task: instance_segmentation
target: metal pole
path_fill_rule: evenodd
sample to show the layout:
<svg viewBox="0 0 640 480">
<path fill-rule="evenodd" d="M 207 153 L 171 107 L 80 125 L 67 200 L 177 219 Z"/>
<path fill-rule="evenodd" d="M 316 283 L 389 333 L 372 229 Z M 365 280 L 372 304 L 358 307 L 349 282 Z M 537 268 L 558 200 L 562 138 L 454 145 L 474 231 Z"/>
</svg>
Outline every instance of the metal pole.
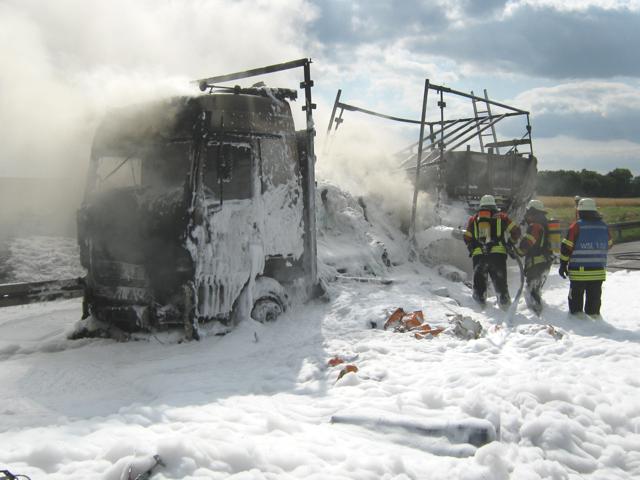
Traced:
<svg viewBox="0 0 640 480">
<path fill-rule="evenodd" d="M 329 148 L 331 130 L 334 122 L 335 116 L 338 106 L 339 101 L 341 94 L 341 88 L 337 92 L 337 93 L 327 130 L 323 145 L 323 155 L 327 155 Z"/>
<path fill-rule="evenodd" d="M 498 102 L 492 100 L 488 100 L 477 96 L 468 94 L 464 92 L 459 91 L 440 85 L 431 84 L 430 88 L 438 91 L 450 93 L 468 98 L 473 99 L 480 102 L 485 102 L 491 105 L 504 108 L 521 114 L 525 114 L 529 113 L 529 112 Z"/>
<path fill-rule="evenodd" d="M 419 187 L 420 173 L 424 136 L 424 129 L 426 113 L 429 84 L 429 79 L 425 79 L 425 84 L 423 96 L 422 114 L 421 115 L 420 130 L 417 159 L 415 181 L 412 208 L 411 220 L 409 233 L 411 245 L 413 249 L 413 253 L 415 254 L 415 225 L 417 206 L 417 202 Z"/>
<path fill-rule="evenodd" d="M 486 100 L 486 106 L 487 112 L 490 117 L 492 116 L 489 100 L 487 89 L 484 89 L 484 96 Z M 497 136 L 495 130 L 495 126 L 491 126 L 491 131 L 494 143 L 497 143 Z M 499 147 L 495 147 L 495 150 L 496 154 L 500 154 L 500 152 Z"/>
<path fill-rule="evenodd" d="M 526 129 L 529 141 L 530 151 L 531 155 L 534 155 L 533 146 L 531 138 L 531 130 L 532 130 L 530 122 L 530 117 L 528 113 L 527 115 L 527 122 Z"/>
<path fill-rule="evenodd" d="M 316 231 L 315 190 L 315 159 L 314 144 L 315 130 L 312 111 L 317 106 L 312 103 L 311 90 L 313 83 L 310 73 L 310 61 L 306 61 L 303 66 L 304 72 L 304 81 L 299 86 L 305 90 L 305 105 L 302 107 L 306 114 L 307 157 L 306 162 L 306 195 L 305 195 L 307 211 L 306 212 L 307 219 L 305 231 L 305 241 L 307 253 L 307 272 L 311 280 L 309 287 L 309 293 L 316 286 L 317 278 L 317 254 Z"/>
<path fill-rule="evenodd" d="M 475 120 L 478 132 L 478 140 L 480 147 L 481 154 L 482 153 L 484 153 L 484 145 L 481 132 L 480 131 L 480 127 L 478 119 L 478 112 L 476 102 L 477 101 L 473 98 L 472 99 L 472 104 L 474 112 Z M 475 92 L 471 91 L 472 98 L 473 96 L 474 98 L 474 93 Z"/>
<path fill-rule="evenodd" d="M 303 58 L 298 60 L 288 62 L 249 70 L 225 75 L 200 79 L 195 81 L 194 83 L 198 83 L 202 92 L 216 83 L 248 78 L 254 76 L 267 74 L 299 67 L 307 67 L 311 60 L 307 58 Z"/>
<path fill-rule="evenodd" d="M 341 94 L 341 90 L 340 88 L 337 92 L 336 99 L 335 99 L 329 123 L 327 130 L 327 137 L 329 136 L 334 120 L 338 105 Z"/>
<path fill-rule="evenodd" d="M 440 101 L 437 103 L 440 108 L 441 135 L 439 149 L 439 164 L 437 167 L 437 178 L 438 176 L 436 194 L 436 215 L 439 221 L 440 220 L 439 215 L 441 204 L 441 198 L 444 183 L 443 179 L 444 161 L 444 108 L 447 106 L 443 99 L 443 91 L 440 89 Z"/>
<path fill-rule="evenodd" d="M 338 102 L 337 105 L 340 108 L 348 111 L 359 112 L 373 116 L 400 122 L 407 123 L 419 124 L 421 121 L 392 116 L 388 115 L 362 108 L 342 102 Z"/>
</svg>

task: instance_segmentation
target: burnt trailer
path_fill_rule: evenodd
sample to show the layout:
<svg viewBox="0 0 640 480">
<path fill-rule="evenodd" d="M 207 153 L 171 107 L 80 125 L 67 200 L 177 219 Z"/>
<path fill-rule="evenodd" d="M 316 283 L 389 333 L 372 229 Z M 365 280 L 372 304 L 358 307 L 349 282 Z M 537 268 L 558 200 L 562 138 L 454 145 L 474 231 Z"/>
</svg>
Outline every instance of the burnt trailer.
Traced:
<svg viewBox="0 0 640 480">
<path fill-rule="evenodd" d="M 537 163 L 533 150 L 529 112 L 506 104 L 490 100 L 485 89 L 484 98 L 432 83 L 427 78 L 424 88 L 421 119 L 411 119 L 388 115 L 358 107 L 341 101 L 341 90 L 337 94 L 327 132 L 327 140 L 336 132 L 344 120 L 344 111 L 357 112 L 397 122 L 420 126 L 418 140 L 395 154 L 399 165 L 407 174 L 418 190 L 433 193 L 438 202 L 463 201 L 471 211 L 476 208 L 481 197 L 486 194 L 494 195 L 499 207 L 518 218 L 535 190 Z M 495 125 L 508 119 L 524 119 L 524 128 L 517 138 L 499 140 Z M 461 107 L 460 100 L 471 101 L 470 115 L 449 119 L 445 113 L 448 101 L 453 96 Z M 438 105 L 435 115 L 427 115 L 427 101 L 429 92 L 433 92 Z M 414 194 L 414 211 L 411 217 L 415 218 L 415 206 L 416 198 Z"/>
<path fill-rule="evenodd" d="M 317 290 L 314 163 L 310 60 L 306 59 L 202 80 L 198 83 L 206 94 L 176 98 L 125 108 L 107 115 L 97 131 L 93 142 L 85 196 L 78 214 L 78 236 L 82 265 L 87 269 L 82 316 L 88 329 L 95 325 L 127 331 L 145 331 L 172 326 L 184 326 L 187 337 L 198 337 L 199 323 L 215 320 L 230 328 L 244 313 L 259 321 L 273 320 L 285 309 L 292 298 L 307 299 Z M 299 67 L 304 70 L 306 128 L 296 132 L 289 102 L 296 99 L 296 90 L 257 87 L 218 87 L 218 83 Z"/>
<path fill-rule="evenodd" d="M 522 154 L 516 151 L 500 155 L 494 151 L 481 152 L 469 150 L 449 151 L 444 153 L 444 161 L 424 164 L 418 182 L 419 191 L 436 192 L 441 187 L 447 199 L 461 199 L 471 212 L 477 210 L 480 198 L 487 193 L 493 195 L 499 208 L 516 218 L 520 217 L 535 190 L 537 174 L 537 158 L 528 153 Z M 416 166 L 406 167 L 406 169 L 411 178 L 415 179 Z M 437 185 L 441 174 L 442 184 Z"/>
</svg>

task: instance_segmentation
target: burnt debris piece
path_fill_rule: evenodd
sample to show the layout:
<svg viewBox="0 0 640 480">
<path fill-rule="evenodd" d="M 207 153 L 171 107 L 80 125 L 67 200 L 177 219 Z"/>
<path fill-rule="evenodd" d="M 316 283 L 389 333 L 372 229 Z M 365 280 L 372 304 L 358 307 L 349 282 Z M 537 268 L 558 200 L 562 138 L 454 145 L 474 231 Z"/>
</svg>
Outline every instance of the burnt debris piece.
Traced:
<svg viewBox="0 0 640 480">
<path fill-rule="evenodd" d="M 388 413 L 380 413 L 376 414 L 369 412 L 365 413 L 339 413 L 331 416 L 331 423 L 338 424 L 350 424 L 365 427 L 383 433 L 398 430 L 431 437 L 441 437 L 452 443 L 467 443 L 478 448 L 497 439 L 496 427 L 486 419 L 472 418 L 457 419 L 457 420 L 433 418 L 414 418 Z"/>
<path fill-rule="evenodd" d="M 96 133 L 92 147 L 85 196 L 78 213 L 78 235 L 82 264 L 87 270 L 82 317 L 130 332 L 180 324 L 189 338 L 198 338 L 200 323 L 217 320 L 230 327 L 241 317 L 251 315 L 260 321 L 271 320 L 287 308 L 290 297 L 309 298 L 317 289 L 315 221 L 314 135 L 311 98 L 310 59 L 301 60 L 196 81 L 208 94 L 173 98 L 114 111 L 105 117 Z M 216 84 L 294 68 L 303 68 L 306 126 L 296 132 L 289 102 L 297 97 L 296 90 L 272 89 L 257 84 L 249 88 L 221 87 Z"/>
</svg>

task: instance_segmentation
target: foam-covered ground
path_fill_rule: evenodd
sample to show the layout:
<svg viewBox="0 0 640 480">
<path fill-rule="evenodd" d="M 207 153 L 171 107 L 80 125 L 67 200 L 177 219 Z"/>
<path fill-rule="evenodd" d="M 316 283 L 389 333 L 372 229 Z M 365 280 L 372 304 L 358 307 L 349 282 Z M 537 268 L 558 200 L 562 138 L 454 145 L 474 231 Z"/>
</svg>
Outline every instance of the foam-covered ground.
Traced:
<svg viewBox="0 0 640 480">
<path fill-rule="evenodd" d="M 640 272 L 611 273 L 604 287 L 602 321 L 566 315 L 567 282 L 553 275 L 544 290 L 546 305 L 542 318 L 534 317 L 521 301 L 510 325 L 505 324 L 505 313 L 491 305 L 482 311 L 472 303 L 468 287 L 438 275 L 437 270 L 406 260 L 407 248 L 393 221 L 367 203 L 368 222 L 353 200 L 335 190 L 332 206 L 319 213 L 321 270 L 328 280 L 340 271 L 395 279 L 391 285 L 342 279 L 329 282 L 330 300 L 293 307 L 273 324 L 263 325 L 246 319 L 230 334 L 189 343 L 159 343 L 164 337 L 125 343 L 103 340 L 69 341 L 65 335 L 80 316 L 80 300 L 70 300 L 2 309 L 0 319 L 0 467 L 36 478 L 125 478 L 131 464 L 133 473 L 158 452 L 166 464 L 152 477 L 159 479 L 425 479 L 630 479 L 640 477 L 640 382 L 637 373 L 640 350 L 640 330 L 636 313 L 640 308 L 640 297 L 633 294 Z M 423 311 L 427 322 L 445 327 L 453 314 L 468 315 L 483 325 L 485 333 L 478 339 L 463 340 L 447 332 L 430 339 L 417 340 L 413 334 L 382 330 L 382 325 L 394 307 Z M 446 438 L 428 436 L 409 426 L 440 421 L 487 421 L 497 432 L 495 441 L 480 447 Z M 338 378 L 343 365 L 328 366 L 332 357 L 340 356 L 359 370 Z M 335 415 L 370 418 L 363 426 L 330 422 Z M 379 427 L 384 419 L 404 425 L 396 428 Z M 518 275 L 511 270 L 510 287 L 515 292 Z M 381 258 L 386 249 L 391 267 Z"/>
</svg>

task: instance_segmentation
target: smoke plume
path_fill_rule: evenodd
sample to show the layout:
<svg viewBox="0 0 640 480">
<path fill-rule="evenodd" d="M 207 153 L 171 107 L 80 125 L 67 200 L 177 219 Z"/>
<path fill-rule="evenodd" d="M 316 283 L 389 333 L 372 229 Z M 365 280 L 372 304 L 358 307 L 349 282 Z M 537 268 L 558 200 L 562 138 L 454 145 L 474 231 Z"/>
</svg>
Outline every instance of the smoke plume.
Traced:
<svg viewBox="0 0 640 480">
<path fill-rule="evenodd" d="M 34 198 L 39 189 L 5 188 L 0 200 L 12 211 L 24 214 L 24 204 L 52 207 L 51 201 L 59 200 L 70 216 L 80 200 L 93 133 L 105 111 L 119 106 L 182 93 L 199 93 L 193 79 L 241 70 L 302 57 L 305 24 L 313 13 L 303 0 L 244 0 L 236 1 L 208 0 L 161 1 L 153 0 L 111 0 L 107 2 L 80 0 L 0 0 L 0 58 L 4 59 L 0 73 L 0 183 L 9 184 L 8 177 L 39 177 L 63 179 L 64 191 L 55 198 Z M 22 196 L 8 195 L 16 189 L 22 189 Z M 0 222 L 6 221 L 6 212 Z"/>
<path fill-rule="evenodd" d="M 328 140 L 321 139 L 318 146 L 317 174 L 320 179 L 325 179 L 342 187 L 355 196 L 363 196 L 378 199 L 386 211 L 399 219 L 403 229 L 407 230 L 410 220 L 414 188 L 412 180 L 401 166 L 401 158 L 395 155 L 398 151 L 417 140 L 419 129 L 414 127 L 415 132 L 405 128 L 395 129 L 389 122 L 356 118 L 351 117 L 346 124 L 330 134 Z M 436 222 L 433 202 L 427 194 L 421 192 L 418 199 L 417 219 L 416 224 L 418 228 L 423 228 Z M 415 139 L 409 134 L 415 133 Z"/>
</svg>

